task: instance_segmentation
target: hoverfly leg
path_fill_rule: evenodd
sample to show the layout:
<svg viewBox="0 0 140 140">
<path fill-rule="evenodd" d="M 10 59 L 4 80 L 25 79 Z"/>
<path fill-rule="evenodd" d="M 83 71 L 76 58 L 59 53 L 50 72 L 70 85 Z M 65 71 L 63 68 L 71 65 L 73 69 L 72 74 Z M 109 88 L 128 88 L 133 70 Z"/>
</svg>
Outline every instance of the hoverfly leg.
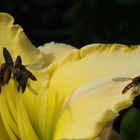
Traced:
<svg viewBox="0 0 140 140">
<path fill-rule="evenodd" d="M 20 85 L 18 85 L 17 88 L 18 92 L 20 92 Z"/>
<path fill-rule="evenodd" d="M 38 95 L 38 93 L 33 89 L 29 83 L 28 81 L 27 86 L 28 88 L 33 94 Z"/>
<path fill-rule="evenodd" d="M 138 85 L 133 88 L 135 89 L 132 89 L 132 93 L 137 94 L 139 93 L 140 85 Z"/>
<path fill-rule="evenodd" d="M 140 85 L 138 83 L 137 88 L 135 91 L 135 94 L 138 94 L 139 93 Z"/>
</svg>

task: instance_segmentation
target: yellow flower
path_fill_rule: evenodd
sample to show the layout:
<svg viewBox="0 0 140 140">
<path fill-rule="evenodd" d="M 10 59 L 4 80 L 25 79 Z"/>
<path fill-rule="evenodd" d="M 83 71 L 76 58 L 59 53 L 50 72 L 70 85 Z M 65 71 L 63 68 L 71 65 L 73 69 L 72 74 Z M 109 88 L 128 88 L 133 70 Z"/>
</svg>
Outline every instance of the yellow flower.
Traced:
<svg viewBox="0 0 140 140">
<path fill-rule="evenodd" d="M 118 77 L 137 77 L 140 73 L 139 63 L 140 48 L 136 46 L 129 48 L 126 46 L 118 44 L 107 45 L 101 44 L 92 44 L 84 47 L 79 50 L 69 45 L 51 43 L 35 48 L 27 38 L 19 25 L 13 25 L 13 18 L 9 15 L 1 12 L 0 17 L 0 64 L 4 63 L 4 60 L 2 56 L 2 50 L 5 46 L 11 54 L 14 60 L 15 60 L 18 55 L 21 55 L 24 64 L 41 64 L 44 66 L 40 69 L 30 70 L 37 78 L 37 82 L 31 80 L 30 84 L 34 90 L 39 94 L 35 95 L 27 88 L 24 94 L 19 93 L 15 87 L 14 80 L 11 78 L 8 84 L 2 86 L 2 91 L 0 95 L 0 139 L 5 140 L 16 140 L 20 139 L 25 140 L 49 140 L 90 139 L 97 138 L 103 131 L 107 123 L 112 121 L 119 115 L 119 111 L 132 105 L 135 95 L 130 89 L 126 94 L 122 95 L 121 92 L 125 86 L 129 83 L 129 81 L 123 82 L 118 82 L 112 81 L 113 78 Z"/>
</svg>

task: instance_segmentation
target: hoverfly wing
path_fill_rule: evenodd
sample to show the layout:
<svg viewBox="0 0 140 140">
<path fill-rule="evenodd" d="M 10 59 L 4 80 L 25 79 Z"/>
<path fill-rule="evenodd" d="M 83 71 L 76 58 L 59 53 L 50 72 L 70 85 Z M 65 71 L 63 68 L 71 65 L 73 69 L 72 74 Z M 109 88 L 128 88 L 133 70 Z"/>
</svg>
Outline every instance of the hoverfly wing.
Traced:
<svg viewBox="0 0 140 140">
<path fill-rule="evenodd" d="M 14 64 L 13 60 L 10 53 L 9 52 L 6 48 L 3 48 L 3 54 L 6 64 L 9 65 L 13 66 Z"/>
<path fill-rule="evenodd" d="M 28 70 L 29 77 L 31 80 L 36 81 L 37 81 L 36 77 L 29 71 Z"/>
<path fill-rule="evenodd" d="M 121 77 L 116 77 L 118 78 L 113 78 L 112 80 L 117 82 L 121 82 L 131 80 L 133 80 L 133 78 Z"/>
<path fill-rule="evenodd" d="M 27 86 L 28 88 L 33 94 L 38 95 L 38 93 L 33 89 L 29 83 L 28 81 Z"/>
<path fill-rule="evenodd" d="M 22 60 L 20 56 L 21 55 L 18 55 L 15 62 L 15 67 L 22 64 Z"/>
<path fill-rule="evenodd" d="M 28 69 L 38 70 L 42 69 L 44 66 L 44 64 L 27 64 L 29 65 L 25 65 L 23 66 L 30 68 Z"/>
</svg>

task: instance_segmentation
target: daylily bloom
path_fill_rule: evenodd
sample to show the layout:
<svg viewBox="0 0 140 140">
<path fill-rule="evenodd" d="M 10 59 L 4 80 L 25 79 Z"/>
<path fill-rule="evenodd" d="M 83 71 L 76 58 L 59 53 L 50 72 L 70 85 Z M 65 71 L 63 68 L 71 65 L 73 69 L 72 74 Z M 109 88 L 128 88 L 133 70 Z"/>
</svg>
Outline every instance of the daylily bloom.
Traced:
<svg viewBox="0 0 140 140">
<path fill-rule="evenodd" d="M 27 88 L 24 94 L 18 92 L 15 86 L 15 82 L 12 77 L 7 85 L 2 86 L 2 91 L 0 95 L 0 140 L 16 140 L 20 139 L 25 140 L 63 140 L 78 139 L 76 140 L 85 139 L 98 139 L 103 133 L 104 129 L 108 123 L 112 122 L 119 114 L 119 111 L 130 106 L 131 106 L 136 94 L 132 93 L 132 90 L 128 90 L 126 94 L 121 94 L 122 90 L 129 82 L 118 82 L 112 81 L 113 78 L 120 77 L 137 77 L 140 73 L 139 61 L 140 49 L 137 45 L 130 48 L 124 45 L 116 44 L 94 44 L 88 45 L 80 49 L 77 49 L 69 45 L 53 43 L 46 44 L 37 48 L 34 47 L 25 35 L 21 27 L 13 24 L 14 20 L 10 15 L 1 12 L 0 17 L 0 64 L 5 63 L 1 52 L 4 46 L 11 54 L 14 60 L 18 55 L 22 56 L 23 64 L 41 64 L 44 66 L 40 69 L 30 69 L 32 73 L 36 76 L 37 82 L 31 81 L 30 84 L 32 87 L 39 95 L 35 95 Z"/>
</svg>

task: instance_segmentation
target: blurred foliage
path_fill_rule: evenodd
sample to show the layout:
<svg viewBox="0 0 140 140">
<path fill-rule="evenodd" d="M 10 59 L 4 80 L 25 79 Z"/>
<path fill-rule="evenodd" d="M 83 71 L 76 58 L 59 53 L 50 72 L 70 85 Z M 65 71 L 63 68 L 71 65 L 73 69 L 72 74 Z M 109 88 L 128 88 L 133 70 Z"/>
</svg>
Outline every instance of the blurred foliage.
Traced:
<svg viewBox="0 0 140 140">
<path fill-rule="evenodd" d="M 126 112 L 121 121 L 120 132 L 120 136 L 121 140 L 139 140 L 140 138 L 140 112 L 138 108 L 133 107 L 131 108 Z"/>
<path fill-rule="evenodd" d="M 140 44 L 139 34 L 140 34 L 140 0 L 76 0 L 78 1 L 72 0 L 68 1 L 64 0 L 59 1 L 57 0 L 30 0 L 26 1 L 22 0 L 2 0 L 0 3 L 0 11 L 7 12 L 13 15 L 17 23 L 21 25 L 24 29 L 27 35 L 31 40 L 37 46 L 46 42 L 54 41 L 68 43 L 78 47 L 81 47 L 87 44 L 94 43 L 112 43 L 135 44 Z"/>
<path fill-rule="evenodd" d="M 114 129 L 119 133 L 120 133 L 120 135 L 121 139 L 119 140 L 140 140 L 140 96 L 137 96 L 134 101 L 132 106 L 131 107 L 124 110 L 120 111 L 120 113 L 119 117 L 116 118 L 114 125 Z"/>
</svg>

